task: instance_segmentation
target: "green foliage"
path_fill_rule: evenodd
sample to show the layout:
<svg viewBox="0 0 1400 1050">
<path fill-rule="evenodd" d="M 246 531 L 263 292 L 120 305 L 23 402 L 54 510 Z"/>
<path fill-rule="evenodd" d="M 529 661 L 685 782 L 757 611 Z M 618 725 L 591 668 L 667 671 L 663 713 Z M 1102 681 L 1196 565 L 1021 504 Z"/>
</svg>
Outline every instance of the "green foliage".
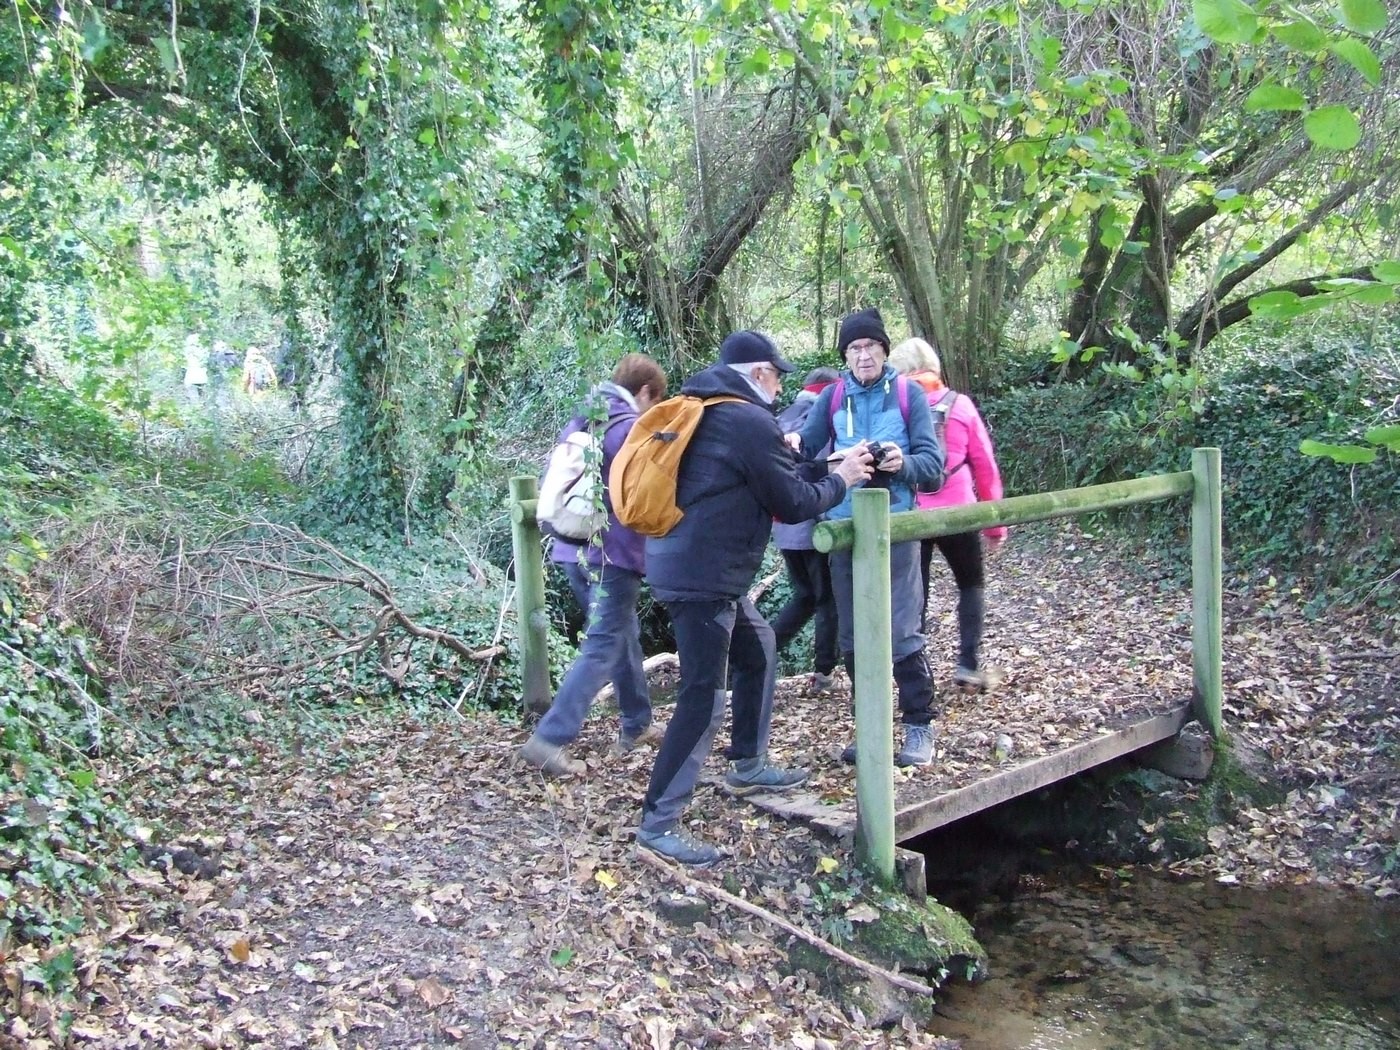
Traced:
<svg viewBox="0 0 1400 1050">
<path fill-rule="evenodd" d="M 1393 322 L 1371 331 L 1339 325 L 1302 336 L 1295 330 L 1279 329 L 1287 344 L 1242 345 L 1212 376 L 1168 367 L 1164 356 L 1146 371 L 1107 366 L 1099 383 L 1025 387 L 985 401 L 982 407 L 993 429 L 1009 494 L 1068 488 L 1148 474 L 1189 469 L 1192 446 L 1216 446 L 1222 450 L 1225 489 L 1223 512 L 1228 564 L 1240 570 L 1286 573 L 1315 579 L 1333 599 L 1395 602 L 1400 579 L 1393 572 L 1400 550 L 1400 458 L 1389 454 L 1361 467 L 1298 453 L 1304 439 L 1344 447 L 1367 434 L 1384 441 L 1393 429 L 1394 340 Z M 1181 507 L 1131 512 L 1165 545 L 1180 545 L 1185 523 Z"/>
<path fill-rule="evenodd" d="M 46 943 L 75 932 L 82 925 L 82 903 L 100 890 L 120 861 L 127 823 L 111 784 L 106 782 L 92 763 L 101 747 L 101 718 L 88 693 L 101 685 L 88 678 L 80 655 L 82 640 L 72 628 L 45 615 L 14 572 L 0 568 L 0 750 L 6 757 L 0 768 L 0 945 L 10 940 Z M 52 988 L 72 976 L 57 963 L 35 977 Z"/>
</svg>

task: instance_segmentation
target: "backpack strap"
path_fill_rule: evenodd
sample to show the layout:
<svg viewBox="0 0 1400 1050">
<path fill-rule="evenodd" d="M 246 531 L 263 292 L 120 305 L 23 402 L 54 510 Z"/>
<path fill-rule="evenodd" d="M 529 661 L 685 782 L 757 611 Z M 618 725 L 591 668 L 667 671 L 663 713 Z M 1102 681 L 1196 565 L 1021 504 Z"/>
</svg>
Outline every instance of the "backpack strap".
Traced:
<svg viewBox="0 0 1400 1050">
<path fill-rule="evenodd" d="M 909 417 L 909 380 L 902 374 L 896 374 L 896 386 L 897 398 L 902 418 L 907 429 Z M 835 418 L 841 403 L 844 399 L 845 388 L 844 377 L 839 377 L 831 387 L 833 392 L 829 407 L 830 423 L 834 441 L 835 437 Z"/>
<path fill-rule="evenodd" d="M 835 417 L 844 398 L 845 385 L 844 377 L 838 376 L 838 378 L 830 388 L 832 393 L 829 405 L 829 410 L 831 429 L 834 436 L 835 426 Z"/>
<path fill-rule="evenodd" d="M 943 445 L 945 456 L 947 449 L 945 434 L 947 419 L 958 396 L 958 392 L 950 387 L 936 402 L 931 403 L 931 409 L 934 414 L 934 423 L 936 430 L 936 437 Z M 946 464 L 942 475 L 946 479 L 967 465 L 967 457 L 955 467 L 949 468 Z"/>
</svg>

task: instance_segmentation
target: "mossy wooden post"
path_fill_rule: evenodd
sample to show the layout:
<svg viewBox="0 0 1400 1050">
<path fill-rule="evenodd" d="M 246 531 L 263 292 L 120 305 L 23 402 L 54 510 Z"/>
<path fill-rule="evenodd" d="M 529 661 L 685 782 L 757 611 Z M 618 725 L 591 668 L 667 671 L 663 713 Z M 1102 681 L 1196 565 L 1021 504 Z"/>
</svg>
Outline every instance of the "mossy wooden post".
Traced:
<svg viewBox="0 0 1400 1050">
<path fill-rule="evenodd" d="M 538 713 L 548 710 L 552 698 L 547 645 L 549 620 L 546 602 L 541 537 L 534 515 L 534 507 L 537 495 L 537 480 L 532 476 L 519 476 L 510 479 L 512 533 L 522 685 L 521 699 L 525 710 Z"/>
<path fill-rule="evenodd" d="M 1197 448 L 1193 450 L 1192 471 L 1194 482 L 1192 501 L 1192 572 L 1193 620 L 1192 625 L 1193 701 L 1196 715 L 1216 740 L 1222 735 L 1222 616 L 1221 455 L 1219 448 Z"/>
<path fill-rule="evenodd" d="M 884 489 L 862 489 L 853 495 L 853 609 L 855 660 L 854 704 L 857 747 L 856 781 L 857 807 L 856 847 L 858 860 L 885 882 L 893 883 L 895 868 L 892 701 L 891 680 L 892 655 L 891 622 L 889 492 Z"/>
</svg>

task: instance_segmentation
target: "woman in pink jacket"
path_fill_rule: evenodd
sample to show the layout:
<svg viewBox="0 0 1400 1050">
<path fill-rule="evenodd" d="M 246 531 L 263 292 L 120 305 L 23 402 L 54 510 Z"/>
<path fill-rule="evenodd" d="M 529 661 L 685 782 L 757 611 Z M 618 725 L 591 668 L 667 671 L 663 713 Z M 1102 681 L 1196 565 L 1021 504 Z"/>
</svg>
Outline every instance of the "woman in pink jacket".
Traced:
<svg viewBox="0 0 1400 1050">
<path fill-rule="evenodd" d="M 942 431 L 946 453 L 944 481 L 936 493 L 918 493 L 917 506 L 921 509 L 955 506 L 1003 498 L 1003 487 L 987 427 L 969 396 L 951 390 L 942 382 L 940 358 L 930 344 L 919 337 L 901 342 L 890 354 L 889 364 L 923 388 L 934 417 L 935 431 Z M 958 659 L 954 675 L 954 685 L 966 692 L 983 692 L 995 687 L 1001 674 L 980 664 L 979 652 L 985 614 L 983 537 L 988 551 L 995 550 L 1007 537 L 1006 527 L 995 527 L 982 533 L 968 532 L 922 541 L 921 562 L 926 614 L 933 547 L 939 548 L 954 576 L 958 592 L 957 612 L 959 635 Z"/>
</svg>

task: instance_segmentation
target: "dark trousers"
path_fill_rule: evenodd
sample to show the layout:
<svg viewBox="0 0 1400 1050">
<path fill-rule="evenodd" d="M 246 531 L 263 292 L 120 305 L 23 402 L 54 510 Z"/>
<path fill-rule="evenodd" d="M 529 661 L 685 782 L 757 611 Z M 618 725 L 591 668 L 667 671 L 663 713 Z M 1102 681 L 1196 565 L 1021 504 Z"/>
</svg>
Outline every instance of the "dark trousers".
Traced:
<svg viewBox="0 0 1400 1050">
<path fill-rule="evenodd" d="M 691 798 L 715 736 L 725 718 L 726 678 L 732 690 L 731 744 L 726 756 L 733 761 L 765 755 L 769 739 L 776 672 L 776 652 L 772 628 L 747 598 L 735 600 L 666 602 L 666 607 L 672 622 L 680 665 L 680 682 L 675 707 L 656 757 L 644 801 L 641 828 L 646 832 L 664 833 L 676 826 Z"/>
<path fill-rule="evenodd" d="M 919 548 L 915 540 L 893 544 L 890 549 L 891 615 L 893 670 L 902 722 L 909 725 L 928 724 L 935 716 L 935 691 L 930 669 L 924 654 L 924 637 L 918 630 L 919 613 L 924 597 L 919 588 L 918 562 Z M 854 631 L 853 557 L 851 551 L 838 551 L 831 556 L 832 579 L 839 612 L 839 636 L 843 659 L 853 682 L 855 677 Z"/>
<path fill-rule="evenodd" d="M 814 619 L 813 655 L 815 672 L 829 675 L 836 667 L 839 656 L 837 640 L 838 623 L 835 597 L 832 588 L 828 555 L 815 550 L 782 550 L 792 595 L 772 621 L 777 650 L 781 652 L 803 628 L 809 619 Z"/>
<path fill-rule="evenodd" d="M 983 551 L 980 532 L 973 531 L 921 541 L 920 567 L 924 596 L 921 630 L 926 627 L 933 549 L 939 549 L 953 574 L 958 591 L 957 611 L 959 632 L 958 666 L 972 671 L 979 668 L 979 653 L 985 615 L 984 585 L 985 581 Z"/>
</svg>

